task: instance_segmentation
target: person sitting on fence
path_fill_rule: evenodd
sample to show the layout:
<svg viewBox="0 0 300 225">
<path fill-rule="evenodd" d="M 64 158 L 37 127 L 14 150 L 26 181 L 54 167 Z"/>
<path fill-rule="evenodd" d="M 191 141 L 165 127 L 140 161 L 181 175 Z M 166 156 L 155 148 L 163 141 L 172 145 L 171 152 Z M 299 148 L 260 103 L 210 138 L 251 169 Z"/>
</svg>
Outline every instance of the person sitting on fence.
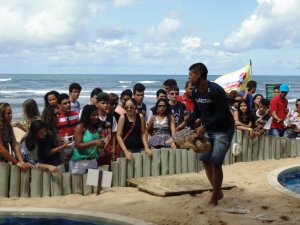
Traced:
<svg viewBox="0 0 300 225">
<path fill-rule="evenodd" d="M 64 148 L 68 147 L 68 143 L 64 143 L 63 145 L 55 145 L 54 137 L 51 136 L 48 132 L 46 123 L 40 120 L 36 120 L 32 122 L 28 132 L 26 136 L 22 142 L 21 141 L 21 146 L 23 157 L 25 161 L 31 163 L 35 168 L 39 168 L 43 170 L 48 170 L 51 172 L 64 172 L 64 167 L 62 155 L 60 152 L 64 150 Z"/>
<path fill-rule="evenodd" d="M 86 105 L 83 109 L 81 117 L 79 123 L 76 127 L 74 132 L 75 140 L 75 146 L 73 154 L 70 161 L 70 173 L 78 173 L 83 174 L 89 169 L 98 169 L 98 164 L 99 152 L 98 148 L 103 148 L 105 144 L 104 141 L 99 139 L 99 133 L 98 129 L 99 125 L 98 112 L 98 108 L 93 105 Z"/>
<path fill-rule="evenodd" d="M 253 123 L 254 134 L 255 136 L 259 136 L 266 133 L 267 130 L 269 130 L 272 118 L 271 117 L 269 113 L 269 107 L 270 103 L 268 99 L 261 99 L 260 103 L 259 104 L 259 109 L 258 109 L 252 113 Z"/>
<path fill-rule="evenodd" d="M 12 115 L 12 111 L 11 106 L 7 103 L 0 103 L 0 163 L 5 163 L 10 162 L 13 164 L 17 165 L 20 169 L 25 170 L 30 168 L 33 167 L 30 163 L 25 163 L 22 157 L 22 156 L 19 144 L 17 142 L 13 129 L 11 125 Z M 15 153 L 16 158 L 11 154 L 10 150 Z"/>
<path fill-rule="evenodd" d="M 166 140 L 170 139 L 171 137 L 175 132 L 175 125 L 174 118 L 171 112 L 168 101 L 167 99 L 158 99 L 154 110 L 154 115 L 150 118 L 146 131 L 147 131 L 146 136 L 150 135 L 148 142 L 152 149 L 153 148 L 172 147 L 170 148 L 176 149 L 176 145 L 174 142 L 170 144 L 165 144 Z"/>
<path fill-rule="evenodd" d="M 124 108 L 126 111 L 126 113 L 120 116 L 118 123 L 116 136 L 119 144 L 120 149 L 122 150 L 121 155 L 123 157 L 125 153 L 126 158 L 130 160 L 133 159 L 133 153 L 137 153 L 142 151 L 144 149 L 148 156 L 152 156 L 152 151 L 149 147 L 147 142 L 145 128 L 145 119 L 143 115 L 139 113 L 136 113 L 136 104 L 134 99 L 128 99 L 125 103 Z M 119 148 L 116 148 L 117 153 Z"/>
<path fill-rule="evenodd" d="M 249 133 L 250 137 L 254 137 L 254 132 L 252 128 L 252 120 L 251 111 L 249 107 L 248 108 L 247 100 L 245 99 L 243 99 L 239 101 L 237 111 L 235 111 L 233 115 L 234 117 L 235 125 L 236 129 L 244 131 L 249 131 Z"/>
<path fill-rule="evenodd" d="M 296 105 L 296 109 L 294 110 L 290 110 L 286 117 L 285 121 L 284 119 L 284 124 L 287 128 L 287 129 L 284 134 L 284 137 L 291 138 L 300 138 L 300 99 L 297 99 L 295 105 Z"/>
</svg>

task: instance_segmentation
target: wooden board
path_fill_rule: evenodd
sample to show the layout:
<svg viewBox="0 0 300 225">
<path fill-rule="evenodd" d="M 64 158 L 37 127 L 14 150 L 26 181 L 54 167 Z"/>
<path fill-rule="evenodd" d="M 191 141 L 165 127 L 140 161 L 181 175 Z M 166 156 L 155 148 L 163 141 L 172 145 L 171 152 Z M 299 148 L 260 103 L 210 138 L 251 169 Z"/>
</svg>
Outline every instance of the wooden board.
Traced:
<svg viewBox="0 0 300 225">
<path fill-rule="evenodd" d="M 211 190 L 212 188 L 207 178 L 197 173 L 189 173 L 187 174 L 181 174 L 162 176 L 152 177 L 148 177 L 132 178 L 127 180 L 130 186 L 138 187 L 138 189 L 154 195 L 161 196 L 170 196 L 183 194 L 190 193 L 200 193 L 204 191 Z M 233 185 L 223 184 L 221 189 L 230 189 L 236 186 Z"/>
</svg>

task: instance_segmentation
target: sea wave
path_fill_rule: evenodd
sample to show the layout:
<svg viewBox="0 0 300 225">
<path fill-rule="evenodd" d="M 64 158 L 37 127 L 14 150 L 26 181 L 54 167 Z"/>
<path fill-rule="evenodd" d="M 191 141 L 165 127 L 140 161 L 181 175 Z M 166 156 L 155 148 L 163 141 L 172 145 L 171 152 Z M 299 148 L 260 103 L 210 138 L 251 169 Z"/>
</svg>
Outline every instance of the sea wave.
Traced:
<svg viewBox="0 0 300 225">
<path fill-rule="evenodd" d="M 139 83 L 150 84 L 154 83 L 158 83 L 161 81 L 154 81 L 147 80 L 143 81 L 138 81 Z"/>
<path fill-rule="evenodd" d="M 125 83 L 131 83 L 131 81 L 117 81 L 122 84 Z"/>
<path fill-rule="evenodd" d="M 11 80 L 13 79 L 11 78 L 2 78 L 1 80 L 0 78 L 0 82 L 12 81 Z"/>
</svg>

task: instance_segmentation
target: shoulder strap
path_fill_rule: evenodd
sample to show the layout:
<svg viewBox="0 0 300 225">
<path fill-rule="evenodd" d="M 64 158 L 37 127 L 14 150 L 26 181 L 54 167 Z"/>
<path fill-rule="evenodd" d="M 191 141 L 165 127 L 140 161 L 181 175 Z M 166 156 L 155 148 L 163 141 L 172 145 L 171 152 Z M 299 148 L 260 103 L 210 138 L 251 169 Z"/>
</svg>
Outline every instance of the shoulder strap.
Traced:
<svg viewBox="0 0 300 225">
<path fill-rule="evenodd" d="M 123 139 L 124 142 L 129 136 L 132 132 L 135 127 L 136 123 L 136 117 L 139 116 L 138 112 L 136 116 L 136 113 L 134 116 L 134 120 L 132 125 L 130 129 L 126 134 Z"/>
</svg>

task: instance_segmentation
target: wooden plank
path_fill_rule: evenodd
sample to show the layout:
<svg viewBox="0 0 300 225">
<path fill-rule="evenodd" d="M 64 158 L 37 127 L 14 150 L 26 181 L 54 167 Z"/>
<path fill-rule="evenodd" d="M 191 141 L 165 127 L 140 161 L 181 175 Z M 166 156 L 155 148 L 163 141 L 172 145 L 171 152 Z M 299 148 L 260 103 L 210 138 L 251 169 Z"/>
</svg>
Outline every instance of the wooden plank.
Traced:
<svg viewBox="0 0 300 225">
<path fill-rule="evenodd" d="M 252 161 L 256 161 L 258 160 L 259 144 L 259 138 L 257 137 L 252 140 L 253 141 L 252 152 L 252 158 L 251 156 Z"/>
<path fill-rule="evenodd" d="M 291 157 L 296 157 L 297 155 L 297 140 L 295 139 L 290 139 L 291 147 Z"/>
<path fill-rule="evenodd" d="M 188 174 L 180 174 L 164 176 L 156 177 L 151 177 L 137 178 L 129 179 L 128 182 L 134 186 L 135 186 L 140 190 L 156 195 L 161 196 L 167 196 L 183 194 L 188 193 L 199 193 L 207 190 L 211 190 L 212 188 L 206 177 L 200 175 L 196 173 L 190 173 Z M 232 185 L 223 184 L 222 188 L 230 188 L 235 187 Z"/>
<path fill-rule="evenodd" d="M 270 159 L 275 159 L 276 153 L 275 155 L 276 151 L 276 137 L 272 136 L 270 136 Z"/>
<path fill-rule="evenodd" d="M 300 156 L 300 140 L 298 139 L 296 139 L 296 143 L 297 149 L 296 147 L 297 151 L 296 149 L 296 155 L 297 157 Z"/>
<path fill-rule="evenodd" d="M 265 138 L 264 153 L 264 160 L 269 160 L 270 158 L 270 137 L 269 135 L 265 135 L 264 138 Z"/>
<path fill-rule="evenodd" d="M 282 158 L 281 153 L 281 139 L 283 138 L 277 137 L 275 139 L 275 159 L 279 159 Z"/>
<path fill-rule="evenodd" d="M 287 158 L 287 145 L 288 139 L 286 138 L 280 138 L 280 158 Z"/>
<path fill-rule="evenodd" d="M 21 172 L 19 167 L 15 165 L 11 165 L 10 170 L 10 182 L 9 197 L 20 197 L 20 182 Z M 1 175 L 0 177 L 2 177 Z"/>
<path fill-rule="evenodd" d="M 288 158 L 292 157 L 291 152 L 291 139 L 287 139 L 286 142 L 286 157 Z"/>
<path fill-rule="evenodd" d="M 248 134 L 249 141 L 248 139 L 248 146 L 246 147 L 247 149 L 247 162 L 251 162 L 252 160 L 253 146 L 253 138 L 252 140 Z"/>
<path fill-rule="evenodd" d="M 242 134 L 242 143 L 241 141 L 242 145 L 241 143 L 242 150 L 240 156 L 241 154 L 241 158 L 242 162 L 247 162 L 248 158 L 248 150 L 249 136 L 246 132 L 242 132 L 243 136 Z"/>
<path fill-rule="evenodd" d="M 9 181 L 10 173 L 10 164 L 6 163 L 0 163 L 0 197 L 8 197 L 9 195 L 9 187 L 10 179 Z"/>
<path fill-rule="evenodd" d="M 132 159 L 131 160 L 127 160 L 127 178 L 133 178 L 134 176 L 134 163 Z"/>
<path fill-rule="evenodd" d="M 52 173 L 51 176 L 52 180 L 51 178 L 51 196 L 61 196 L 63 192 L 62 190 L 63 184 L 63 178 L 62 173 Z"/>
</svg>

